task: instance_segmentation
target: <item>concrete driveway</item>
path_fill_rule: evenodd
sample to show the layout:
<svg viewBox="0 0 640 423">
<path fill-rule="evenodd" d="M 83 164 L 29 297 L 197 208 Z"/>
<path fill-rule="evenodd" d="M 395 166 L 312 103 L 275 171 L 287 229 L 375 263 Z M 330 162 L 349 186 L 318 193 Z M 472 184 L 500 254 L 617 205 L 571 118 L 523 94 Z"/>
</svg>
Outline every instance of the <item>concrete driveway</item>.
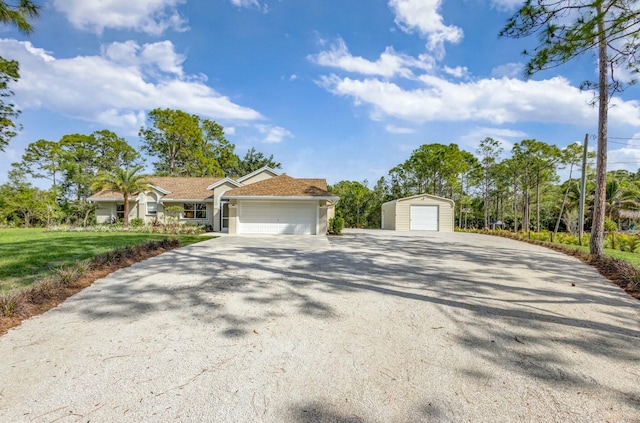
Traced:
<svg viewBox="0 0 640 423">
<path fill-rule="evenodd" d="M 509 240 L 473 234 L 401 234 L 379 231 L 352 231 L 341 237 L 223 237 L 169 252 L 110 275 L 48 313 L 25 322 L 0 339 L 0 421 L 5 422 L 353 422 L 481 421 L 502 422 L 636 422 L 640 421 L 640 304 L 575 259 L 538 247 Z"/>
</svg>

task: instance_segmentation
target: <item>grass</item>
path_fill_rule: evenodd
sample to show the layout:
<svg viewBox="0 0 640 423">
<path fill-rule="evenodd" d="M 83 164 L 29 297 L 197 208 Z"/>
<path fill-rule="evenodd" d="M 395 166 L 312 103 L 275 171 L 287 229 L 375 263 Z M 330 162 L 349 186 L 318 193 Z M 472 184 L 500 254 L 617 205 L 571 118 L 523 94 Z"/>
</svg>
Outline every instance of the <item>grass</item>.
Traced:
<svg viewBox="0 0 640 423">
<path fill-rule="evenodd" d="M 27 287 L 35 281 L 53 273 L 61 267 L 74 265 L 79 261 L 89 259 L 116 248 L 121 247 L 138 245 L 150 240 L 159 240 L 167 237 L 163 234 L 119 233 L 73 232 L 47 232 L 43 229 L 0 229 L 0 293 L 19 288 Z M 183 245 L 193 244 L 208 239 L 200 236 L 190 235 L 172 235 Z"/>
<path fill-rule="evenodd" d="M 640 269 L 640 254 L 638 253 L 617 250 L 613 249 L 605 248 L 605 256 L 615 258 L 626 262 Z M 589 246 L 581 246 L 564 244 L 560 244 L 556 243 L 556 244 L 564 246 L 570 248 L 578 249 L 585 252 L 589 252 Z"/>
</svg>

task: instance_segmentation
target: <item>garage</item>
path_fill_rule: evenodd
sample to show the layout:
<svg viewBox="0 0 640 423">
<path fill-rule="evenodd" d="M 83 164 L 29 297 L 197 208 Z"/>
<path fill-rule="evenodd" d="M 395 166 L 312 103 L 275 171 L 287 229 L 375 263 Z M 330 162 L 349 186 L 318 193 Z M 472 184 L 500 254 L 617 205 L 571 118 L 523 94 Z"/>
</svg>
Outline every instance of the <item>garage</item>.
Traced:
<svg viewBox="0 0 640 423">
<path fill-rule="evenodd" d="M 382 205 L 382 220 L 381 225 L 382 229 L 402 231 L 425 231 L 452 232 L 454 228 L 454 215 L 455 203 L 451 199 L 425 194 L 397 199 L 387 202 Z"/>
<path fill-rule="evenodd" d="M 415 230 L 438 231 L 438 206 L 434 205 L 410 205 L 410 230 Z"/>
<path fill-rule="evenodd" d="M 318 205 L 317 201 L 291 201 L 287 202 L 281 201 L 242 201 L 238 203 L 238 226 L 237 233 L 242 234 L 298 234 L 315 235 L 317 230 L 317 213 Z"/>
</svg>

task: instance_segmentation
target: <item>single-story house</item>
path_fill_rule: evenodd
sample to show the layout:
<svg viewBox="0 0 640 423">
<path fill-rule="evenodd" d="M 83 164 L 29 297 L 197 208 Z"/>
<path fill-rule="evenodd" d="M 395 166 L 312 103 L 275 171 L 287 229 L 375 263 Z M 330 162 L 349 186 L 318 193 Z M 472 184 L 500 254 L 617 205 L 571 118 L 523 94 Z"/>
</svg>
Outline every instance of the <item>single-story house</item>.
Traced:
<svg viewBox="0 0 640 423">
<path fill-rule="evenodd" d="M 294 178 L 265 167 L 235 180 L 230 178 L 149 177 L 150 186 L 148 190 L 138 193 L 130 198 L 129 219 L 141 218 L 148 223 L 155 221 L 167 222 L 172 218 L 166 211 L 172 205 L 182 212 L 175 218 L 180 222 L 210 225 L 214 231 L 235 234 L 267 233 L 272 234 L 302 234 L 323 235 L 327 233 L 328 220 L 335 215 L 335 205 L 339 198 L 327 191 L 326 179 L 314 179 Z M 104 189 L 87 199 L 97 204 L 97 223 L 106 223 L 121 219 L 124 214 L 124 198 L 119 192 Z"/>
<path fill-rule="evenodd" d="M 422 194 L 386 202 L 382 206 L 382 220 L 381 225 L 382 229 L 402 231 L 429 231 L 452 232 L 454 228 L 454 211 L 455 205 L 453 200 L 426 194 Z"/>
</svg>

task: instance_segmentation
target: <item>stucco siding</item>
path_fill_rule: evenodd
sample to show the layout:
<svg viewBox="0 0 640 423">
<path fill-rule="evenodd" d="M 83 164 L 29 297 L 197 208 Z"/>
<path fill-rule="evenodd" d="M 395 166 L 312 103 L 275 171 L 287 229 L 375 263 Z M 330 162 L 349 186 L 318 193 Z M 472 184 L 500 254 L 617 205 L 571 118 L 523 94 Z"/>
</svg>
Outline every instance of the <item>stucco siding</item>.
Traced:
<svg viewBox="0 0 640 423">
<path fill-rule="evenodd" d="M 327 224 L 329 220 L 330 219 L 335 218 L 335 204 L 329 204 L 327 208 Z"/>
<path fill-rule="evenodd" d="M 242 184 L 244 185 L 248 185 L 265 180 L 272 178 L 274 176 L 270 173 L 265 171 L 244 180 L 242 180 Z"/>
<path fill-rule="evenodd" d="M 327 205 L 327 201 L 319 201 L 320 207 L 318 213 L 318 225 L 317 234 L 322 235 L 326 234 L 328 230 L 328 218 L 327 218 L 330 209 Z"/>
<path fill-rule="evenodd" d="M 96 216 L 96 220 L 98 224 L 110 223 L 112 214 L 115 214 L 115 211 L 113 203 L 97 203 Z"/>
<path fill-rule="evenodd" d="M 228 233 L 231 234 L 236 234 L 237 232 L 237 200 L 231 200 L 229 204 L 230 204 L 229 209 L 229 228 Z"/>
</svg>

